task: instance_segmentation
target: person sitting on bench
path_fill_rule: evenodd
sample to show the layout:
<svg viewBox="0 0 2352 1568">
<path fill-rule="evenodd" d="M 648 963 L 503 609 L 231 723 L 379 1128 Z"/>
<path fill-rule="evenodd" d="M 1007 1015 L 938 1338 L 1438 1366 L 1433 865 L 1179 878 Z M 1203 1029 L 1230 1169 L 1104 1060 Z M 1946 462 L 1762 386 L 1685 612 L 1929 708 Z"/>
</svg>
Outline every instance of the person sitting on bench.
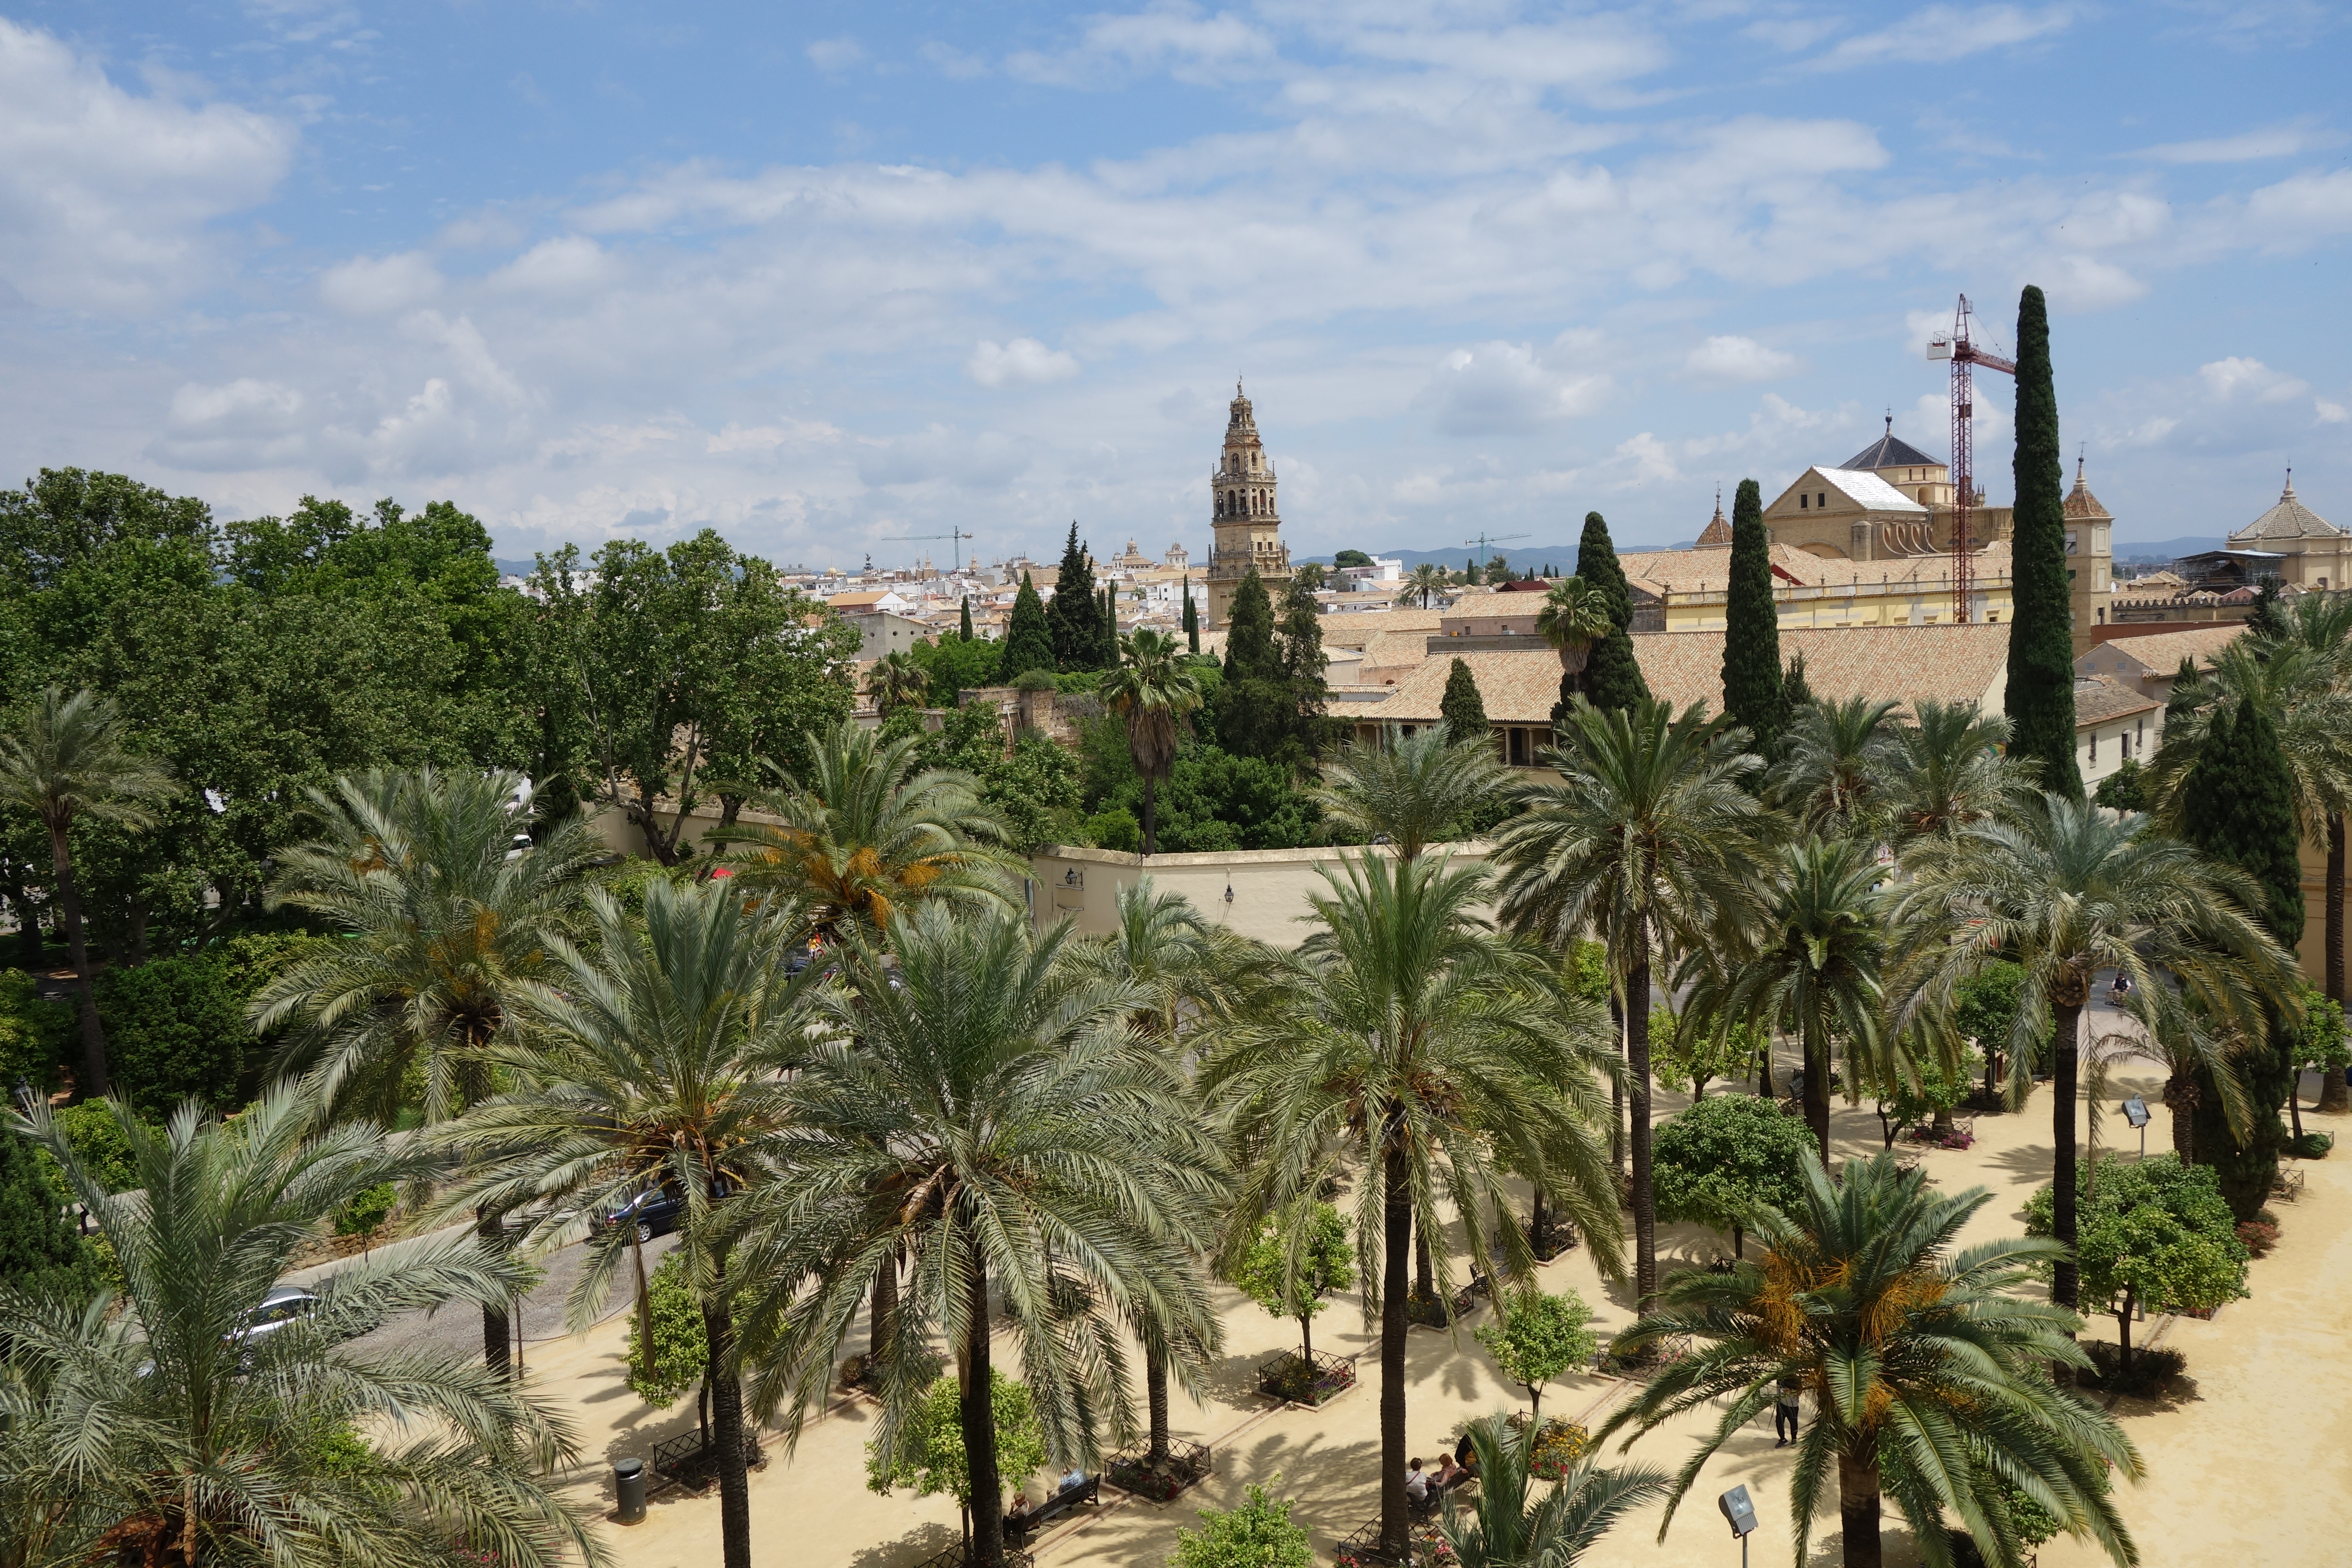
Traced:
<svg viewBox="0 0 2352 1568">
<path fill-rule="evenodd" d="M 1458 1484 L 1465 1477 L 1465 1472 L 1454 1463 L 1450 1454 L 1441 1452 L 1430 1477 L 1433 1490 L 1442 1493 Z"/>
<path fill-rule="evenodd" d="M 1430 1498 L 1429 1478 L 1423 1470 L 1423 1462 L 1418 1457 L 1409 1460 L 1409 1469 L 1405 1483 L 1405 1489 L 1410 1501 L 1416 1507 L 1426 1506 Z"/>
</svg>

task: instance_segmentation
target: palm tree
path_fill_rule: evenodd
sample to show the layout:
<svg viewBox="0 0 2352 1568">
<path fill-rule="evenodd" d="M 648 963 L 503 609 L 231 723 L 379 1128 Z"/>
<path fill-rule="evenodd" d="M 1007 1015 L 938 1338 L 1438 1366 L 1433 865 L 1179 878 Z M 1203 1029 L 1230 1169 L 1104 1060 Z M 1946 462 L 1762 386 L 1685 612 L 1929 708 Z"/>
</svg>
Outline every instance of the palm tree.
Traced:
<svg viewBox="0 0 2352 1568">
<path fill-rule="evenodd" d="M 623 1259 L 641 1256 L 636 1226 L 599 1223 L 642 1194 L 664 1189 L 685 1198 L 680 1249 L 701 1300 L 726 1568 L 748 1568 L 751 1552 L 741 1399 L 735 1366 L 727 1245 L 713 1215 L 722 1196 L 753 1179 L 746 1145 L 779 1123 L 782 1087 L 774 1069 L 798 1048 L 802 1031 L 784 977 L 791 922 L 757 917 L 725 882 L 649 882 L 641 922 L 601 889 L 588 895 L 597 941 L 591 957 L 558 941 L 554 971 L 545 982 L 525 983 L 515 1002 L 529 1025 L 488 1054 L 523 1087 L 471 1109 L 436 1141 L 470 1157 L 470 1173 L 445 1202 L 506 1212 L 534 1204 L 541 1213 L 523 1236 L 525 1249 L 546 1252 L 589 1237 L 590 1260 L 572 1287 L 568 1306 L 575 1331 L 591 1325 Z"/>
<path fill-rule="evenodd" d="M 1432 607 L 1433 599 L 1445 594 L 1451 584 L 1451 579 L 1445 568 L 1433 563 L 1425 563 L 1414 567 L 1407 578 L 1402 596 L 1408 598 L 1418 596 L 1424 610 Z"/>
<path fill-rule="evenodd" d="M 0 1510 L 0 1561 L 16 1568 L 98 1561 L 178 1568 L 234 1562 L 330 1568 L 358 1563 L 423 1568 L 483 1553 L 528 1568 L 610 1562 L 601 1540 L 552 1484 L 550 1470 L 580 1456 L 564 1417 L 493 1373 L 428 1353 L 361 1353 L 341 1342 L 396 1313 L 509 1299 L 523 1283 L 518 1265 L 467 1236 L 427 1236 L 348 1263 L 311 1289 L 320 1304 L 308 1315 L 261 1331 L 263 1299 L 337 1209 L 377 1184 L 430 1174 L 430 1154 L 389 1149 L 373 1125 L 323 1128 L 309 1098 L 281 1084 L 228 1124 L 210 1121 L 192 1100 L 158 1131 L 113 1102 L 114 1133 L 127 1145 L 141 1193 L 110 1196 L 40 1107 L 0 1132 L 31 1134 L 56 1160 L 112 1250 L 122 1286 L 85 1302 L 32 1297 L 0 1284 L 0 1468 L 11 1479 L 9 1507 Z"/>
<path fill-rule="evenodd" d="M 2326 848 L 2324 967 L 2325 993 L 2341 1005 L 2347 998 L 2346 963 L 2347 819 L 2352 809 L 2347 784 L 2341 767 L 2314 768 L 2302 715 L 2298 710 L 2283 728 L 2282 738 L 2293 768 L 2314 774 L 2308 803 L 2319 818 Z M 2339 695 L 2352 683 L 2352 595 L 2315 593 L 2299 595 L 2288 616 L 2291 644 L 2327 669 L 2330 687 Z M 2318 1109 L 2338 1113 L 2347 1109 L 2347 1086 L 2342 1074 L 2325 1075 Z"/>
<path fill-rule="evenodd" d="M 1357 1175 L 1356 1229 L 1366 1316 L 1381 1322 L 1381 1542 L 1398 1554 L 1405 1549 L 1405 1308 L 1413 1231 L 1436 1231 L 1440 1194 L 1452 1199 L 1475 1262 L 1492 1279 L 1529 1270 L 1534 1259 L 1504 1186 L 1505 1167 L 1544 1187 L 1586 1232 L 1597 1262 L 1612 1272 L 1620 1264 L 1615 1192 L 1599 1128 L 1604 1110 L 1599 1078 L 1609 1068 L 1605 1022 L 1598 1006 L 1566 997 L 1539 1005 L 1554 978 L 1541 953 L 1496 936 L 1474 910 L 1487 894 L 1484 876 L 1435 858 L 1349 858 L 1323 874 L 1330 890 L 1310 900 L 1322 928 L 1283 963 L 1288 1002 L 1280 1016 L 1226 1027 L 1200 1079 L 1202 1091 L 1219 1101 L 1233 1145 L 1247 1158 L 1228 1230 L 1228 1262 L 1276 1218 L 1294 1271 L 1309 1241 L 1314 1196 L 1327 1177 Z M 1451 1267 L 1438 1257 L 1439 1300 L 1452 1300 Z"/>
<path fill-rule="evenodd" d="M 422 1066 L 425 1121 L 436 1124 L 490 1092 L 487 1047 L 512 1028 L 516 987 L 543 971 L 555 941 L 574 919 L 580 878 L 604 847 L 578 816 L 543 829 L 535 845 L 523 836 L 535 820 L 528 782 L 507 773 L 439 772 L 428 766 L 414 773 L 373 772 L 311 794 L 322 837 L 283 852 L 270 897 L 273 907 L 291 906 L 344 937 L 296 961 L 254 997 L 247 1011 L 259 1029 L 292 1025 L 280 1064 L 311 1068 L 317 1091 L 329 1105 L 370 1110 L 387 1121 L 400 1111 L 408 1069 Z M 484 1303 L 484 1358 L 495 1371 L 509 1366 L 509 1340 L 505 1305 Z M 486 1243 L 502 1236 L 502 1217 L 485 1208 L 477 1220 Z"/>
<path fill-rule="evenodd" d="M 1662 952 L 1688 951 L 1722 928 L 1726 912 L 1744 907 L 1748 875 L 1772 819 L 1744 787 L 1761 763 L 1744 749 L 1745 732 L 1707 718 L 1696 703 L 1678 717 L 1661 701 L 1603 712 L 1580 698 L 1561 730 L 1562 747 L 1552 754 L 1561 783 L 1522 786 L 1523 811 L 1498 836 L 1496 903 L 1506 922 L 1558 946 L 1589 930 L 1603 940 L 1625 1018 L 1637 1295 L 1644 1300 L 1656 1288 L 1655 1208 L 1651 1166 L 1649 1016 L 1653 969 Z"/>
<path fill-rule="evenodd" d="M 738 887 L 794 905 L 811 933 L 829 942 L 856 929 L 871 933 L 887 928 L 894 913 L 918 902 L 941 898 L 964 904 L 1000 902 L 1011 895 L 1007 879 L 1024 874 L 1027 863 L 1002 846 L 1002 824 L 980 798 L 975 780 L 956 769 L 916 771 L 917 745 L 912 738 L 887 742 L 847 720 L 823 735 L 811 737 L 811 764 L 806 775 L 780 774 L 780 786 L 754 795 L 752 805 L 774 821 L 743 823 L 710 839 L 730 848 L 728 859 Z"/>
<path fill-rule="evenodd" d="M 1783 846 L 1771 879 L 1753 911 L 1737 911 L 1710 951 L 1696 953 L 1686 1017 L 1702 1025 L 1738 1023 L 1786 1029 L 1799 1037 L 1805 1065 L 1804 1108 L 1824 1163 L 1830 1159 L 1829 1121 L 1832 1039 L 1845 1042 L 1849 1072 L 1859 1079 L 1888 1083 L 1900 1069 L 1883 1047 L 1879 1021 L 1884 997 L 1881 967 L 1886 945 L 1883 900 L 1875 889 L 1886 874 L 1870 849 L 1851 840 L 1810 839 Z"/>
<path fill-rule="evenodd" d="M 1349 743 L 1325 769 L 1323 782 L 1310 792 L 1329 819 L 1374 839 L 1385 839 L 1403 859 L 1414 859 L 1433 842 L 1439 841 L 1475 808 L 1490 801 L 1507 785 L 1508 775 L 1491 744 L 1479 740 L 1450 744 L 1444 724 L 1425 727 L 1386 744 Z"/>
<path fill-rule="evenodd" d="M 1120 639 L 1121 664 L 1104 676 L 1098 692 L 1107 709 L 1120 718 L 1127 729 L 1130 755 L 1144 784 L 1143 847 L 1146 855 L 1156 854 L 1156 784 L 1173 766 L 1183 722 L 1203 701 L 1199 675 L 1182 661 L 1174 637 L 1146 627 Z"/>
<path fill-rule="evenodd" d="M 1885 825 L 1898 850 L 1921 839 L 1942 838 L 2015 806 L 2030 796 L 2030 764 L 2004 753 L 2012 730 L 2005 715 L 1982 715 L 1976 703 L 1924 700 L 1914 705 L 1914 722 L 1895 730 L 1893 745 L 1879 760 L 1878 795 Z"/>
<path fill-rule="evenodd" d="M 1113 931 L 1073 945 L 1068 961 L 1076 973 L 1138 992 L 1141 1004 L 1131 1016 L 1138 1035 L 1166 1053 L 1179 1072 L 1190 1069 L 1182 1030 L 1188 1019 L 1196 1024 L 1229 1008 L 1243 987 L 1235 984 L 1242 968 L 1265 959 L 1263 949 L 1209 923 L 1183 894 L 1157 892 L 1149 875 L 1117 891 Z M 1169 1455 L 1169 1348 L 1157 1338 L 1157 1324 L 1146 1319 L 1137 1324 L 1145 1350 L 1149 1446 L 1145 1463 L 1158 1467 Z M 1212 1345 L 1174 1359 L 1181 1373 L 1202 1363 Z"/>
<path fill-rule="evenodd" d="M 881 655 L 869 669 L 866 694 L 874 700 L 877 712 L 886 717 L 901 707 L 920 707 L 929 689 L 929 678 L 908 651 L 899 650 Z"/>
<path fill-rule="evenodd" d="M 1991 1196 L 1983 1187 L 1942 1196 L 1886 1154 L 1847 1164 L 1838 1183 L 1807 1152 L 1802 1210 L 1758 1209 L 1753 1223 L 1765 1255 L 1727 1273 L 1685 1270 L 1667 1284 L 1656 1310 L 1620 1335 L 1620 1343 L 1688 1341 L 1690 1354 L 1670 1363 L 1601 1429 L 1603 1437 L 1630 1425 L 1639 1436 L 1694 1410 L 1720 1413 L 1675 1480 L 1660 1538 L 1708 1458 L 1772 1405 L 1781 1380 L 1796 1380 L 1811 1398 L 1816 1415 L 1801 1435 L 1790 1488 L 1797 1563 L 1804 1563 L 1832 1465 L 1836 1468 L 1846 1568 L 1878 1568 L 1882 1494 L 1891 1495 L 1928 1562 L 1946 1562 L 1944 1510 L 1957 1514 L 1990 1563 L 2018 1568 L 2021 1554 L 1999 1482 L 2018 1483 L 2073 1534 L 2097 1542 L 2118 1565 L 2136 1563 L 2138 1555 L 2105 1486 L 2105 1466 L 2137 1479 L 2144 1468 L 2129 1440 L 2105 1414 L 2051 1383 L 2042 1363 L 2090 1364 L 2072 1337 L 2081 1322 L 2068 1308 L 2028 1300 L 2016 1292 L 2035 1269 L 2071 1255 L 2049 1239 L 2011 1237 L 1955 1251 L 1956 1236 Z"/>
<path fill-rule="evenodd" d="M 993 1306 L 1011 1320 L 1052 1456 L 1082 1463 L 1133 1426 L 1122 1323 L 1141 1313 L 1175 1354 L 1215 1342 L 1216 1324 L 1196 1256 L 1208 1247 L 1219 1163 L 1201 1128 L 1194 1098 L 1162 1051 L 1128 1026 L 1149 994 L 1092 978 L 1069 963 L 1066 926 L 1036 934 L 1021 910 L 997 906 L 960 912 L 935 903 L 893 918 L 882 942 L 854 932 L 842 943 L 841 981 L 818 997 L 814 1020 L 826 1031 L 787 1092 L 789 1120 L 750 1151 L 778 1176 L 742 1196 L 743 1342 L 761 1411 L 784 1410 L 793 1431 L 824 1394 L 868 1279 L 904 1250 L 913 1262 L 879 1365 L 878 1452 L 895 1457 L 938 1367 L 930 1345 L 943 1337 L 956 1359 L 973 1518 L 969 1562 L 993 1567 L 1003 1561 L 1000 1511 L 1006 1479 L 998 1473 L 990 1389 Z"/>
<path fill-rule="evenodd" d="M 1810 830 L 1826 835 L 1875 839 L 1884 815 L 1878 785 L 1899 745 L 1890 721 L 1901 704 L 1894 700 L 1855 697 L 1839 700 L 1818 700 L 1803 706 L 1791 717 L 1786 758 L 1770 784 L 1778 803 Z"/>
<path fill-rule="evenodd" d="M 1541 1500 L 1530 1500 L 1536 1482 L 1531 1465 L 1541 1426 L 1531 1419 L 1513 1429 L 1508 1416 L 1497 1415 L 1471 1421 L 1466 1431 L 1477 1459 L 1480 1490 L 1470 1510 L 1464 1510 L 1451 1491 L 1444 1498 L 1440 1531 L 1462 1568 L 1575 1568 L 1623 1515 L 1666 1493 L 1670 1482 L 1663 1473 L 1642 1466 L 1612 1470 L 1595 1468 L 1589 1454 L 1577 1459 Z"/>
<path fill-rule="evenodd" d="M 2261 892 L 2245 874 L 2151 831 L 2148 819 L 2047 793 L 2012 818 L 1978 823 L 1936 853 L 1918 857 L 1895 906 L 1897 950 L 1888 1022 L 1899 1031 L 1935 1027 L 1951 1016 L 1958 984 L 2000 957 L 2017 963 L 2026 973 L 2009 1047 L 2012 1095 L 2028 1088 L 2039 1041 L 2053 1022 L 2053 1236 L 2068 1253 L 2056 1265 L 2053 1299 L 2070 1309 L 2077 1305 L 2075 1108 L 2081 1019 L 2095 972 L 2114 967 L 2133 983 L 2126 1005 L 2153 1036 L 2160 976 L 2173 979 L 2216 1026 L 2263 1034 L 2264 1007 L 2292 1009 L 2294 960 L 2244 911 L 2261 906 Z"/>
<path fill-rule="evenodd" d="M 1578 577 L 1569 577 L 1553 584 L 1537 616 L 1537 631 L 1557 650 L 1565 674 L 1572 675 L 1583 670 L 1592 643 L 1609 635 L 1615 627 L 1605 592 Z"/>
<path fill-rule="evenodd" d="M 80 899 L 70 850 L 70 832 L 76 821 L 101 822 L 134 831 L 153 822 L 151 803 L 169 793 L 172 776 L 163 765 L 136 752 L 126 725 L 111 703 L 85 689 L 68 693 L 52 685 L 40 692 L 13 734 L 0 735 L 0 805 L 37 817 L 47 833 L 77 990 L 84 1062 L 76 1086 L 82 1096 L 104 1096 L 110 1089 L 105 1044 L 93 994 Z"/>
</svg>

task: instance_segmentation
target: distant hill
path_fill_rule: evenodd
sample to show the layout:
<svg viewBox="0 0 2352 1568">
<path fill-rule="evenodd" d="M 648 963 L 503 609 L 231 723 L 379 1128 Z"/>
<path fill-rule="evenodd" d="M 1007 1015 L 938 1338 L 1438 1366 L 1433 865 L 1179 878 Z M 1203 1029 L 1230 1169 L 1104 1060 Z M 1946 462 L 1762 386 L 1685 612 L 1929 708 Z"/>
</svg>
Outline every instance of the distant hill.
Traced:
<svg viewBox="0 0 2352 1568">
<path fill-rule="evenodd" d="M 2145 562 L 2168 563 L 2184 556 L 2225 548 L 2226 539 L 2220 536 L 2183 536 L 2168 540 L 2150 542 L 2113 542 L 2113 557 L 2119 562 Z"/>
<path fill-rule="evenodd" d="M 529 576 L 536 568 L 536 561 L 530 559 L 503 559 L 493 557 L 493 564 L 501 574 L 520 576 Z"/>
</svg>

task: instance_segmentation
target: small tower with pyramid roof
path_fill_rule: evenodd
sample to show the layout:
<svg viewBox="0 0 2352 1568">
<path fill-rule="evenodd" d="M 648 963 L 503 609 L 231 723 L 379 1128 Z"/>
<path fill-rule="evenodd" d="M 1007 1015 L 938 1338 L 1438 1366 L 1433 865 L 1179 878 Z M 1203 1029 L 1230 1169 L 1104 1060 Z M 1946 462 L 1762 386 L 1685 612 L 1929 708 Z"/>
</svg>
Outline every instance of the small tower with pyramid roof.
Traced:
<svg viewBox="0 0 2352 1568">
<path fill-rule="evenodd" d="M 1219 466 L 1213 473 L 1213 548 L 1206 574 L 1210 625 L 1226 625 L 1232 600 L 1248 569 L 1255 565 L 1271 598 L 1281 600 L 1293 575 L 1286 547 L 1280 540 L 1276 473 L 1265 455 L 1255 422 L 1253 406 L 1237 380 Z"/>
<path fill-rule="evenodd" d="M 2315 512 L 2300 500 L 2294 485 L 2291 467 L 2279 501 L 2249 524 L 2232 532 L 2226 541 L 2229 549 L 2260 551 L 2278 558 L 2265 569 L 2275 572 L 2283 583 L 2315 591 L 2339 592 L 2352 583 L 2352 535 Z"/>
<path fill-rule="evenodd" d="M 1720 485 L 1717 489 L 1714 515 L 1710 521 L 1698 536 L 1695 543 L 1697 548 L 1728 547 L 1733 542 L 1732 529 L 1722 512 L 1720 501 Z"/>
<path fill-rule="evenodd" d="M 2071 605 L 2075 648 L 2078 657 L 2090 647 L 2089 629 L 2107 624 L 2113 596 L 2112 515 L 2087 488 L 2084 458 L 2078 454 L 2077 476 L 2073 488 L 2063 500 Z"/>
</svg>

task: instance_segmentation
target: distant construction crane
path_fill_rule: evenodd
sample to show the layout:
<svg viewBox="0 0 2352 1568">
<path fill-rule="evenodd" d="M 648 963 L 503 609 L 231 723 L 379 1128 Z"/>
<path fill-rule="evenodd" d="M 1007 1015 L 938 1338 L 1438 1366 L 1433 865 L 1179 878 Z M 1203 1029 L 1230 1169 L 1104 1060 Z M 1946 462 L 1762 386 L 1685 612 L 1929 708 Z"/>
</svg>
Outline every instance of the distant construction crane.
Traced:
<svg viewBox="0 0 2352 1568">
<path fill-rule="evenodd" d="M 1936 333 L 1927 346 L 1927 359 L 1950 361 L 1951 479 L 1955 489 L 1950 546 L 1953 566 L 1954 622 L 1969 623 L 1973 588 L 1973 542 L 1971 538 L 1971 512 L 1976 500 L 1972 452 L 1973 391 L 1971 367 L 1977 365 L 2014 376 L 2017 364 L 1978 346 L 1970 336 L 1971 307 L 1965 294 L 1959 295 L 1952 333 Z"/>
<path fill-rule="evenodd" d="M 951 524 L 950 534 L 921 536 L 885 536 L 877 542 L 933 542 L 942 538 L 949 539 L 951 542 L 950 567 L 950 572 L 960 569 L 961 541 L 976 540 L 976 535 L 962 531 L 958 526 Z"/>
<path fill-rule="evenodd" d="M 1478 552 L 1477 566 L 1483 571 L 1487 564 L 1486 549 L 1490 542 L 1497 543 L 1530 537 L 1528 533 L 1523 532 L 1503 535 L 1490 535 L 1483 531 L 1475 540 L 1465 540 L 1465 545 L 1475 545 Z"/>
</svg>

